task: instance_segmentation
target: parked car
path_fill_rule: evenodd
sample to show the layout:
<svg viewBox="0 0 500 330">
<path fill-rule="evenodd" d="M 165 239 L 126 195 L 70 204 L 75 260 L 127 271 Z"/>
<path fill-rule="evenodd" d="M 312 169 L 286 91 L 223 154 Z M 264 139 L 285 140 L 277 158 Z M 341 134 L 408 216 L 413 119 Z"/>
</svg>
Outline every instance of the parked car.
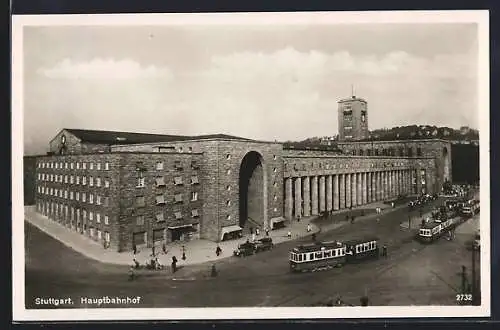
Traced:
<svg viewBox="0 0 500 330">
<path fill-rule="evenodd" d="M 246 243 L 239 244 L 237 248 L 233 253 L 236 256 L 240 257 L 244 257 L 255 254 L 256 252 L 256 244 L 251 242 L 244 242 Z"/>
<path fill-rule="evenodd" d="M 270 250 L 272 249 L 274 245 L 272 239 L 273 238 L 267 237 L 260 239 L 255 242 L 255 246 L 256 252 L 258 252 Z"/>
</svg>

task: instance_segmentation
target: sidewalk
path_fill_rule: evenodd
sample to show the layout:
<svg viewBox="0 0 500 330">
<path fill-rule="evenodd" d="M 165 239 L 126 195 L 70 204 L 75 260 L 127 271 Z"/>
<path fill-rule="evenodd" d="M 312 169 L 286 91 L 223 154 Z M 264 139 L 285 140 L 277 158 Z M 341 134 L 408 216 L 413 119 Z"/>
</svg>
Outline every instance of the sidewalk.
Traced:
<svg viewBox="0 0 500 330">
<path fill-rule="evenodd" d="M 133 260 L 133 256 L 132 252 L 124 252 L 120 253 L 115 251 L 103 249 L 101 244 L 93 240 L 59 224 L 36 212 L 35 206 L 25 206 L 25 221 L 33 225 L 45 233 L 77 252 L 89 258 L 105 263 L 123 265 L 132 265 Z M 167 254 L 161 252 L 158 256 L 159 262 L 164 265 L 170 266 L 172 256 L 176 256 L 179 267 L 210 262 L 230 257 L 239 244 L 240 244 L 252 238 L 248 235 L 236 240 L 225 241 L 218 243 L 206 240 L 202 239 L 185 242 L 178 242 L 167 244 Z M 318 232 L 319 228 L 310 221 L 315 217 L 302 218 L 300 222 L 294 221 L 285 221 L 285 228 L 274 230 L 269 232 L 269 237 L 273 238 L 273 243 L 276 244 L 304 237 Z M 146 248 L 141 250 L 136 254 L 136 258 L 139 263 L 143 264 L 150 260 L 151 248 Z M 218 244 L 222 248 L 222 253 L 218 256 L 214 253 Z M 186 260 L 182 260 L 182 253 L 184 245 L 186 256 Z M 255 238 L 258 239 L 265 237 L 264 232 Z M 293 234 L 291 239 L 287 237 L 288 230 Z M 307 232 L 307 225 L 311 224 L 311 232 Z"/>
</svg>

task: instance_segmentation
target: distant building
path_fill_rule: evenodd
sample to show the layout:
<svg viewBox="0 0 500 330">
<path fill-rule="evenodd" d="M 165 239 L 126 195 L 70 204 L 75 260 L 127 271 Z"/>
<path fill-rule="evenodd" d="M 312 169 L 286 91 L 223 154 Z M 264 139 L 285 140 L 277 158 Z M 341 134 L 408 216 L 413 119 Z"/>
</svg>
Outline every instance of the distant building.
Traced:
<svg viewBox="0 0 500 330">
<path fill-rule="evenodd" d="M 352 97 L 338 101 L 338 112 L 339 134 L 339 141 L 355 141 L 365 139 L 369 137 L 368 124 L 367 104 L 366 100 L 357 97 L 353 95 Z"/>
</svg>

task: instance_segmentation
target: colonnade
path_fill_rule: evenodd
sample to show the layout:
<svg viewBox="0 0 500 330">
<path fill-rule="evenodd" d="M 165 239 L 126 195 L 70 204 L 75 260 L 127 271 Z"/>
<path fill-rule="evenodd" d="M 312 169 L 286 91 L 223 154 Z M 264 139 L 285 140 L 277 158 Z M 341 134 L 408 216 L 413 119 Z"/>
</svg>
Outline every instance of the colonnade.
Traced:
<svg viewBox="0 0 500 330">
<path fill-rule="evenodd" d="M 345 173 L 322 175 L 289 177 L 285 177 L 285 217 L 289 219 L 305 216 L 317 215 L 322 212 L 343 209 L 395 198 L 401 195 L 411 194 L 415 192 L 414 184 L 416 174 L 414 170 L 408 169 L 396 170 L 387 170 L 364 172 Z"/>
</svg>

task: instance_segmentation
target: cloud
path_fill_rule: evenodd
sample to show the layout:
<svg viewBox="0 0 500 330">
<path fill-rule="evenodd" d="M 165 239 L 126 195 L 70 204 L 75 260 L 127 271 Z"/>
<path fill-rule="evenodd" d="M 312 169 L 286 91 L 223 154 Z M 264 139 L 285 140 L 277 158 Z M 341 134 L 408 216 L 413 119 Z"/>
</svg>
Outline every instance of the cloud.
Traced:
<svg viewBox="0 0 500 330">
<path fill-rule="evenodd" d="M 455 126 L 466 125 L 477 127 L 477 70 L 474 57 L 466 54 L 437 55 L 433 57 L 421 57 L 399 50 L 382 55 L 362 55 L 341 51 L 330 53 L 315 51 L 302 52 L 290 47 L 273 52 L 241 52 L 212 56 L 206 68 L 189 71 L 177 70 L 174 81 L 169 68 L 156 66 L 145 67 L 132 60 L 95 60 L 88 62 L 76 62 L 66 59 L 51 68 L 38 71 L 43 75 L 27 84 L 25 104 L 30 115 L 25 117 L 27 122 L 26 141 L 48 141 L 60 127 L 143 131 L 177 134 L 225 133 L 266 140 L 293 140 L 316 136 L 333 135 L 337 133 L 337 100 L 350 96 L 351 84 L 355 85 L 357 94 L 368 101 L 369 125 L 371 129 L 417 123 Z M 53 118 L 43 137 L 38 127 L 45 118 Z M 62 88 L 65 92 L 61 98 Z"/>
<path fill-rule="evenodd" d="M 88 79 L 111 80 L 130 79 L 153 78 L 171 78 L 171 72 L 167 68 L 152 66 L 143 67 L 139 63 L 129 59 L 120 60 L 108 59 L 103 59 L 97 58 L 87 62 L 77 62 L 67 58 L 48 68 L 40 68 L 37 73 L 48 78 L 57 79 Z"/>
</svg>

